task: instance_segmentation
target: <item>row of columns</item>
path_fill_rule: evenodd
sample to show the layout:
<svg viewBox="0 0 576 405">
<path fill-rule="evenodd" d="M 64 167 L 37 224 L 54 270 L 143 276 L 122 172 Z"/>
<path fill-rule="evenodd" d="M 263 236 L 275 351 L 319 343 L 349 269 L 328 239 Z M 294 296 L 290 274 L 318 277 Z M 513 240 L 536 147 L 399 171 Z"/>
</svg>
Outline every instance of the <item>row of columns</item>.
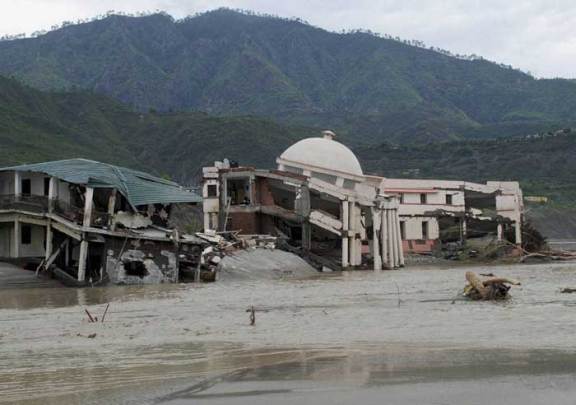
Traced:
<svg viewBox="0 0 576 405">
<path fill-rule="evenodd" d="M 374 260 L 374 270 L 397 268 L 404 265 L 404 261 L 398 212 L 398 204 L 393 201 L 379 201 L 377 206 L 372 208 L 373 233 L 369 236 L 372 240 L 372 253 Z M 342 201 L 342 268 L 362 265 L 362 237 L 363 227 L 361 217 L 361 208 L 354 202 Z"/>
<path fill-rule="evenodd" d="M 347 201 L 342 201 L 342 268 L 361 265 L 362 247 L 361 232 L 362 234 L 361 213 L 361 208 L 353 202 Z"/>
<path fill-rule="evenodd" d="M 405 265 L 405 263 L 401 237 L 400 224 L 397 205 L 390 201 L 384 201 L 378 206 L 372 208 L 373 229 L 372 240 L 372 252 L 374 263 L 374 270 L 378 271 L 384 268 L 389 269 L 397 268 Z"/>
</svg>

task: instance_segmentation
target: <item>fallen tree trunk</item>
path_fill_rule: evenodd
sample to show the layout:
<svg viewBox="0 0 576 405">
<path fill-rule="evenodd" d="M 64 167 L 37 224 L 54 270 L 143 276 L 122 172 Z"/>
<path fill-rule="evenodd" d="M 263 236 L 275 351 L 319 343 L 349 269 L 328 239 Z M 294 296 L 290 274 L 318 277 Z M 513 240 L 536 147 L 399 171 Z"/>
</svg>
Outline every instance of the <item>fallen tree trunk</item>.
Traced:
<svg viewBox="0 0 576 405">
<path fill-rule="evenodd" d="M 466 272 L 465 277 L 468 283 L 464 290 L 464 295 L 469 298 L 475 300 L 501 300 L 509 298 L 508 292 L 510 288 L 510 285 L 521 285 L 518 281 L 505 278 L 493 277 L 482 281 L 474 272 Z"/>
</svg>

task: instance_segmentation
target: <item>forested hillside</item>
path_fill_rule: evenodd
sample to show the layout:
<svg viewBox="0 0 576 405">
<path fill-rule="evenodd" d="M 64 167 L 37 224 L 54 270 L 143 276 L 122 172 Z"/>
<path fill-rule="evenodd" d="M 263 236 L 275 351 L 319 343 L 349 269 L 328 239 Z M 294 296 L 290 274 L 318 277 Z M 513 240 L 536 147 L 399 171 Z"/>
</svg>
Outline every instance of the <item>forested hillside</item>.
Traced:
<svg viewBox="0 0 576 405">
<path fill-rule="evenodd" d="M 114 100 L 87 92 L 66 93 L 42 92 L 22 85 L 15 80 L 0 78 L 0 166 L 76 157 L 83 157 L 142 169 L 189 184 L 199 180 L 201 167 L 226 157 L 250 165 L 266 168 L 273 168 L 275 158 L 287 147 L 298 139 L 319 135 L 320 128 L 291 127 L 252 117 L 215 117 L 200 113 L 144 113 L 134 112 Z M 426 145 L 383 144 L 376 146 L 354 148 L 366 172 L 391 177 L 436 178 L 458 179 L 474 181 L 497 180 L 519 180 L 527 194 L 546 195 L 559 205 L 573 205 L 576 200 L 576 130 L 568 128 L 564 130 L 525 137 L 502 139 L 437 142 Z"/>
<path fill-rule="evenodd" d="M 382 144 L 378 147 L 360 148 L 355 151 L 363 163 L 366 171 L 390 177 L 417 178 L 435 178 L 458 179 L 472 181 L 501 180 L 516 180 L 520 181 L 525 193 L 529 195 L 541 195 L 549 197 L 555 204 L 574 206 L 576 202 L 576 158 L 576 129 L 568 128 L 558 131 L 506 139 L 474 140 L 443 142 L 420 146 Z"/>
<path fill-rule="evenodd" d="M 112 16 L 99 20 L 61 28 L 38 37 L 0 42 L 0 73 L 14 76 L 39 89 L 62 89 L 81 88 L 108 95 L 142 111 L 203 111 L 211 114 L 234 115 L 250 114 L 277 119 L 293 124 L 336 128 L 348 141 L 357 143 L 406 142 L 426 142 L 467 137 L 508 136 L 570 126 L 576 121 L 576 82 L 567 80 L 537 80 L 525 73 L 480 59 L 469 60 L 367 33 L 332 33 L 297 21 L 252 15 L 221 9 L 178 21 L 162 13 L 143 17 Z"/>
<path fill-rule="evenodd" d="M 134 112 L 117 102 L 105 97 L 86 92 L 63 93 L 39 91 L 23 85 L 14 80 L 0 77 L 0 166 L 76 157 L 83 157 L 143 169 L 186 183 L 196 180 L 201 167 L 226 157 L 237 160 L 243 163 L 267 167 L 272 165 L 276 156 L 297 139 L 312 135 L 315 131 L 309 129 L 288 127 L 262 119 L 247 117 L 212 117 L 202 113 L 144 113 Z"/>
</svg>

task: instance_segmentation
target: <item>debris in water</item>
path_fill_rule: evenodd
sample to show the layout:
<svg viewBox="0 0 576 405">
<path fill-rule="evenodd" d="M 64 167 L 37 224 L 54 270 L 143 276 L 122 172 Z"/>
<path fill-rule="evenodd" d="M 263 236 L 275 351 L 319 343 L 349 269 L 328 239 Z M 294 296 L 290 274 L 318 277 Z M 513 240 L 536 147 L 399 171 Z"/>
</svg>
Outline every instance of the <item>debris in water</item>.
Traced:
<svg viewBox="0 0 576 405">
<path fill-rule="evenodd" d="M 561 293 L 576 293 L 576 288 L 565 288 L 561 290 Z"/>
<path fill-rule="evenodd" d="M 485 280 L 480 279 L 477 274 L 469 271 L 465 276 L 468 283 L 464 290 L 463 295 L 473 300 L 502 300 L 510 298 L 508 292 L 511 288 L 510 285 L 520 285 L 520 282 L 506 278 L 492 277 Z"/>
<path fill-rule="evenodd" d="M 109 305 L 109 303 L 108 303 L 102 317 L 101 321 L 103 324 L 106 315 L 108 311 Z"/>
<path fill-rule="evenodd" d="M 250 318 L 249 316 L 250 321 L 250 325 L 253 326 L 255 325 L 255 309 L 252 305 L 252 307 L 246 310 L 246 312 L 250 312 Z"/>
<path fill-rule="evenodd" d="M 93 317 L 88 310 L 89 309 L 85 309 L 86 314 L 88 315 L 89 321 L 90 322 L 92 323 L 97 322 L 98 318 L 97 317 Z"/>
</svg>

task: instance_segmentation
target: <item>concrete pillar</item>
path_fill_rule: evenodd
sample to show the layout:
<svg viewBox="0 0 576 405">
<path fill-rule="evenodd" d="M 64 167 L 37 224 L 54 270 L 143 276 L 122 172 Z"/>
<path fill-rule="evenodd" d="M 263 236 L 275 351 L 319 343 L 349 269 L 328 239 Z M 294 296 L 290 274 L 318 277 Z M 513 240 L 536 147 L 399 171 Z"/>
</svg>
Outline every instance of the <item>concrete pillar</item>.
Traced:
<svg viewBox="0 0 576 405">
<path fill-rule="evenodd" d="M 374 264 L 374 271 L 378 271 L 382 270 L 382 260 L 380 250 L 378 232 L 380 230 L 381 222 L 381 209 L 377 208 L 372 208 L 372 226 L 373 230 L 372 239 L 372 253 Z"/>
<path fill-rule="evenodd" d="M 93 199 L 94 189 L 89 187 L 86 187 L 85 198 L 84 214 L 83 221 L 83 227 L 87 228 L 91 226 L 91 222 L 93 206 Z"/>
<path fill-rule="evenodd" d="M 394 230 L 393 223 L 392 210 L 388 209 L 387 212 L 387 222 L 388 244 L 390 260 L 390 264 L 391 269 L 396 267 L 396 250 L 394 245 L 395 243 L 395 238 L 393 228 Z"/>
<path fill-rule="evenodd" d="M 361 209 L 354 203 L 350 203 L 350 229 L 353 235 L 350 239 L 350 264 L 353 266 L 357 266 L 361 264 L 361 255 L 362 243 L 358 236 L 361 232 Z"/>
<path fill-rule="evenodd" d="M 108 216 L 108 225 L 110 228 L 113 224 L 113 217 L 115 213 L 116 202 L 117 196 L 117 190 L 113 189 L 109 197 L 108 202 L 107 212 Z"/>
<path fill-rule="evenodd" d="M 53 252 L 53 235 L 52 228 L 50 220 L 49 220 L 46 227 L 46 238 L 45 255 L 45 259 L 48 260 L 49 259 Z"/>
<path fill-rule="evenodd" d="M 305 221 L 302 225 L 302 247 L 305 251 L 309 251 L 311 248 L 311 235 L 312 231 L 310 222 Z"/>
<path fill-rule="evenodd" d="M 350 265 L 349 254 L 349 238 L 343 235 L 342 240 L 342 267 L 345 268 L 349 266 Z"/>
<path fill-rule="evenodd" d="M 14 258 L 18 258 L 20 257 L 21 235 L 21 224 L 20 222 L 17 218 L 14 222 L 13 238 L 12 243 L 12 257 Z"/>
<path fill-rule="evenodd" d="M 346 201 L 342 201 L 342 228 L 343 226 L 342 233 L 342 267 L 345 268 L 349 266 L 349 240 L 348 236 L 349 224 L 349 203 Z"/>
<path fill-rule="evenodd" d="M 362 222 L 362 211 L 361 207 L 357 206 L 356 209 L 357 210 L 356 215 L 356 222 L 357 232 L 360 237 L 354 239 L 356 245 L 355 250 L 356 254 L 355 261 L 356 265 L 362 265 L 362 236 L 365 232 L 363 231 Z"/>
<path fill-rule="evenodd" d="M 256 191 L 255 182 L 254 178 L 251 177 L 249 180 L 249 190 L 248 192 L 250 201 L 250 205 L 255 205 L 256 203 Z"/>
<path fill-rule="evenodd" d="M 521 220 L 519 219 L 517 220 L 516 220 L 514 225 L 515 233 L 515 242 L 517 245 L 521 245 L 522 243 L 522 239 Z"/>
<path fill-rule="evenodd" d="M 49 181 L 48 202 L 48 209 L 51 214 L 54 210 L 54 207 L 55 201 L 57 197 L 57 178 L 52 176 Z"/>
<path fill-rule="evenodd" d="M 70 265 L 70 247 L 71 243 L 67 243 L 65 246 L 65 253 L 64 251 L 65 257 L 65 266 L 67 269 Z"/>
<path fill-rule="evenodd" d="M 115 189 L 113 189 L 108 200 L 108 206 L 107 211 L 108 215 L 112 216 L 115 212 L 116 201 L 117 197 L 117 190 Z"/>
<path fill-rule="evenodd" d="M 349 232 L 349 262 L 350 266 L 354 266 L 355 264 L 356 253 L 355 250 L 356 247 L 355 240 L 357 230 L 356 229 L 356 214 L 355 205 L 353 202 L 349 202 L 349 228 L 348 226 Z"/>
<path fill-rule="evenodd" d="M 396 211 L 394 210 L 390 210 L 391 212 L 391 219 L 392 217 L 391 225 L 393 237 L 393 241 L 394 257 L 395 258 L 394 265 L 395 268 L 399 267 L 399 246 L 398 242 L 399 236 L 398 232 L 397 223 Z"/>
<path fill-rule="evenodd" d="M 400 220 L 398 212 L 398 210 L 394 210 L 396 229 L 396 242 L 398 250 L 398 262 L 399 266 L 403 267 L 405 265 L 405 261 L 402 242 L 400 226 Z"/>
<path fill-rule="evenodd" d="M 460 238 L 462 243 L 466 243 L 465 242 L 467 238 L 467 224 L 466 219 L 465 217 L 461 217 L 460 221 L 461 233 L 461 238 Z"/>
<path fill-rule="evenodd" d="M 389 254 L 388 245 L 387 220 L 387 209 L 383 209 L 381 212 L 381 234 L 382 258 L 384 268 L 389 268 L 390 266 Z"/>
<path fill-rule="evenodd" d="M 84 239 L 82 239 L 80 246 L 79 260 L 78 265 L 78 281 L 82 282 L 85 281 L 86 269 L 87 260 L 88 254 L 89 243 Z"/>
<path fill-rule="evenodd" d="M 498 223 L 497 226 L 497 239 L 498 241 L 502 241 L 503 239 L 503 227 L 501 223 Z"/>
<path fill-rule="evenodd" d="M 19 200 L 22 194 L 22 182 L 21 173 L 15 170 L 14 175 L 14 190 L 15 200 Z"/>
</svg>

